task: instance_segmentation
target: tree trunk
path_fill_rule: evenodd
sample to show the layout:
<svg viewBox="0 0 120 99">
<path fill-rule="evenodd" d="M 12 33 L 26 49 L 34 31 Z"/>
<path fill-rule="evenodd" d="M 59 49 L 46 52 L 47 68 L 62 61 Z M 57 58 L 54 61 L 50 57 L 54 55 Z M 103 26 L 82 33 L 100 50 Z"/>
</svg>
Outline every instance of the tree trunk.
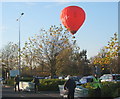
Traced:
<svg viewBox="0 0 120 99">
<path fill-rule="evenodd" d="M 50 68 L 51 70 L 50 69 L 51 73 L 51 77 L 54 78 L 52 77 L 56 76 L 56 59 L 52 59 L 50 62 L 50 66 L 51 64 Z"/>
</svg>

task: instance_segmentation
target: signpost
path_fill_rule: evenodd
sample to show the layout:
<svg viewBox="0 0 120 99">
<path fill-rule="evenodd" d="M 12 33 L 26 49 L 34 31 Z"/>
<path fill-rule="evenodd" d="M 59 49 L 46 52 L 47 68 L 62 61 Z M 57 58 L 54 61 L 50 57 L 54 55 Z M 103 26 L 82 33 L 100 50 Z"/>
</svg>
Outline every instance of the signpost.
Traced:
<svg viewBox="0 0 120 99">
<path fill-rule="evenodd" d="M 15 77 L 15 76 L 20 74 L 19 70 L 10 70 L 10 77 Z"/>
</svg>

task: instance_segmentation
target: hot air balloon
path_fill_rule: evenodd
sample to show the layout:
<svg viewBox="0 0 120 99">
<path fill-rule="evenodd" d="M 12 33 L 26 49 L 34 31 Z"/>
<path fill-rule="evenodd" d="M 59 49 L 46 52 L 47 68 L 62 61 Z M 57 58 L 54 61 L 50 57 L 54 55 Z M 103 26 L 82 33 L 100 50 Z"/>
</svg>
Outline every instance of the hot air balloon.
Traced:
<svg viewBox="0 0 120 99">
<path fill-rule="evenodd" d="M 74 35 L 82 25 L 84 23 L 85 19 L 85 13 L 83 9 L 77 6 L 69 6 L 65 8 L 61 11 L 60 18 L 61 20 L 63 25 L 70 31 L 70 33 Z"/>
</svg>

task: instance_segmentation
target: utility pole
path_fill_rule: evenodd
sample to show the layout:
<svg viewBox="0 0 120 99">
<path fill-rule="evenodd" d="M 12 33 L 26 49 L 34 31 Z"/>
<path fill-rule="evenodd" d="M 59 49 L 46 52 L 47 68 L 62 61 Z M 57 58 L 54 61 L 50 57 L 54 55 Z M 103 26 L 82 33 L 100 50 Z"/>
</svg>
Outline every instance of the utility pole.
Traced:
<svg viewBox="0 0 120 99">
<path fill-rule="evenodd" d="M 18 65 L 19 71 L 19 75 L 21 75 L 21 71 L 20 73 L 21 67 L 21 38 L 20 40 L 21 34 L 21 27 L 20 20 L 23 14 L 24 16 L 24 13 L 23 13 L 22 12 L 20 16 L 17 20 L 19 23 L 19 52 L 18 50 L 19 54 L 19 60 Z"/>
</svg>

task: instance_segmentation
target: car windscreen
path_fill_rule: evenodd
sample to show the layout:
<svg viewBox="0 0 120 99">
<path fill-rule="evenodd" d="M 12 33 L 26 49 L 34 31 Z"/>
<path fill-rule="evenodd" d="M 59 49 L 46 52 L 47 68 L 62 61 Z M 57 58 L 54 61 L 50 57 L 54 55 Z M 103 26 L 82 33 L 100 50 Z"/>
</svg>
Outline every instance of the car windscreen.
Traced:
<svg viewBox="0 0 120 99">
<path fill-rule="evenodd" d="M 87 82 L 93 82 L 93 78 L 87 78 Z"/>
</svg>

